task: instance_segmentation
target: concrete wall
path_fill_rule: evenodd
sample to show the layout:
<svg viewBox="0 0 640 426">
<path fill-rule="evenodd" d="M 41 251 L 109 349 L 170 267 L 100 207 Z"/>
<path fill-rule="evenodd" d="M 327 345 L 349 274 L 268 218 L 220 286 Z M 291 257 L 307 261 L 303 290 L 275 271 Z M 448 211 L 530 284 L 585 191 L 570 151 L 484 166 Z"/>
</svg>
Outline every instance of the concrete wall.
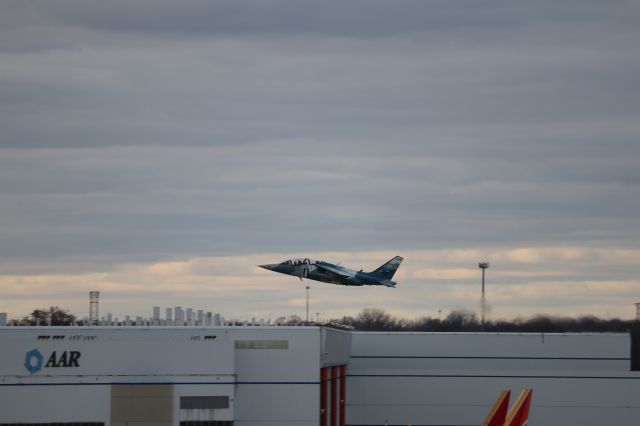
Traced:
<svg viewBox="0 0 640 426">
<path fill-rule="evenodd" d="M 466 425 L 481 424 L 502 389 L 512 389 L 512 401 L 524 387 L 533 387 L 533 401 L 529 424 L 550 426 L 571 424 L 590 425 L 614 424 L 636 426 L 640 411 L 640 375 L 629 371 L 629 336 L 625 334 L 489 334 L 405 333 L 352 333 L 352 354 L 347 383 L 347 425 Z"/>
</svg>

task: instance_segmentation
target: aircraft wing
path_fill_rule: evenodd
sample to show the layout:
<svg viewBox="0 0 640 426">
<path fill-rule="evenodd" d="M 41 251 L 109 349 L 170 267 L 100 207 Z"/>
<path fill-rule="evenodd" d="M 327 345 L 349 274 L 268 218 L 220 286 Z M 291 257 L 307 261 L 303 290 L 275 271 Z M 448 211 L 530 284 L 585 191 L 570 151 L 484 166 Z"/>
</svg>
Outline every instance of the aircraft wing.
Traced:
<svg viewBox="0 0 640 426">
<path fill-rule="evenodd" d="M 352 277 L 353 275 L 340 269 L 334 267 L 326 264 L 316 263 L 317 268 L 330 273 L 336 275 L 340 277 L 347 278 Z"/>
</svg>

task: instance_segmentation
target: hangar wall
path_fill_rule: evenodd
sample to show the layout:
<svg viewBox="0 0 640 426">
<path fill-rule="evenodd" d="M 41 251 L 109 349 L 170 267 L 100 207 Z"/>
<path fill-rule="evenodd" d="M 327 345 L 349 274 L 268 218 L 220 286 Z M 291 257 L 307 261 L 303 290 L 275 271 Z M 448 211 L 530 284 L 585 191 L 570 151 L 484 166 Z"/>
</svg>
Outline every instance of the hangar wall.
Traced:
<svg viewBox="0 0 640 426">
<path fill-rule="evenodd" d="M 265 333 L 265 328 L 255 327 L 243 330 L 236 341 L 235 359 L 237 375 L 236 384 L 236 410 L 235 425 L 254 425 L 279 426 L 286 424 L 305 426 L 318 426 L 320 409 L 320 368 L 329 366 L 347 363 L 350 351 L 350 334 L 342 331 L 307 327 L 276 327 Z M 244 348 L 242 342 L 265 339 L 267 333 L 272 343 L 276 345 L 278 341 L 288 341 L 288 350 L 254 350 Z M 309 333 L 314 328 L 317 332 Z"/>
<path fill-rule="evenodd" d="M 476 425 L 481 423 L 502 389 L 511 389 L 515 397 L 525 387 L 534 388 L 529 424 L 550 426 L 571 424 L 590 425 L 636 425 L 640 416 L 640 374 L 630 371 L 629 335 L 623 334 L 515 334 L 443 333 L 352 333 L 352 349 L 347 385 L 347 425 Z"/>
<path fill-rule="evenodd" d="M 502 389 L 511 389 L 514 395 L 527 386 L 534 388 L 530 425 L 636 425 L 640 414 L 640 372 L 630 370 L 630 338 L 628 334 L 502 334 L 480 333 L 372 333 L 348 332 L 319 327 L 91 327 L 0 327 L 0 425 L 61 422 L 140 426 L 152 424 L 190 426 L 201 420 L 208 426 L 274 426 L 278 425 L 315 426 L 367 425 L 462 426 L 479 425 Z"/>
<path fill-rule="evenodd" d="M 350 350 L 350 333 L 317 327 L 179 327 L 175 328 L 83 327 L 0 327 L 0 424 L 71 423 L 89 423 L 119 426 L 180 425 L 202 424 L 219 426 L 278 425 L 318 425 L 320 416 L 320 375 L 322 368 L 347 364 Z"/>
</svg>

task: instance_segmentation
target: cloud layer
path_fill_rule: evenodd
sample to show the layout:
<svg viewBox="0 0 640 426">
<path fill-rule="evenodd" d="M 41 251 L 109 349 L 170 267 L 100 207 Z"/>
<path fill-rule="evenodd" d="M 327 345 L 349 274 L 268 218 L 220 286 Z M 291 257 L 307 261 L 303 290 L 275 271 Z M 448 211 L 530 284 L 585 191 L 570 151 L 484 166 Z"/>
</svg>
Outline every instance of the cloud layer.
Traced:
<svg viewBox="0 0 640 426">
<path fill-rule="evenodd" d="M 99 289 L 102 293 L 102 313 L 110 312 L 121 318 L 130 313 L 150 316 L 151 306 L 187 306 L 221 313 L 228 318 L 272 318 L 291 315 L 305 316 L 305 285 L 311 286 L 310 308 L 313 316 L 317 312 L 324 318 L 335 318 L 356 313 L 368 307 L 383 307 L 394 315 L 407 318 L 444 315 L 455 309 L 479 310 L 480 274 L 476 259 L 489 259 L 492 265 L 487 271 L 487 297 L 493 318 L 511 318 L 542 313 L 561 315 L 584 315 L 596 313 L 604 317 L 633 316 L 633 305 L 628 302 L 636 296 L 640 283 L 636 275 L 619 272 L 633 269 L 640 250 L 585 249 L 577 247 L 531 247 L 509 250 L 495 248 L 488 250 L 432 250 L 410 251 L 395 278 L 399 283 L 398 288 L 363 287 L 353 288 L 300 280 L 260 269 L 256 265 L 292 257 L 295 253 L 274 253 L 248 256 L 202 257 L 167 262 L 122 264 L 108 271 L 28 275 L 5 275 L 0 280 L 7 305 L 17 312 L 28 312 L 33 305 L 44 306 L 51 301 L 61 301 L 79 315 L 87 315 L 87 289 Z M 320 253 L 323 258 L 335 261 L 340 258 L 345 265 L 372 270 L 392 256 L 391 252 L 361 252 L 356 254 L 345 252 Z"/>
<path fill-rule="evenodd" d="M 328 2 L 303 6 L 295 2 L 15 2 L 0 5 L 0 263 L 2 274 L 0 311 L 14 312 L 13 299 L 24 300 L 17 314 L 25 313 L 41 294 L 61 305 L 79 306 L 89 289 L 117 292 L 122 309 L 139 294 L 163 295 L 155 304 L 186 304 L 194 287 L 213 297 L 212 282 L 229 315 L 255 310 L 274 317 L 290 307 L 292 289 L 280 287 L 281 279 L 253 272 L 255 260 L 276 261 L 282 256 L 340 254 L 330 259 L 374 265 L 382 255 L 405 255 L 408 284 L 391 298 L 377 290 L 318 287 L 324 312 L 349 313 L 374 305 L 396 312 L 474 305 L 466 286 L 477 282 L 475 263 L 491 258 L 515 267 L 490 273 L 506 280 L 503 306 L 521 306 L 522 312 L 586 312 L 628 316 L 638 289 L 633 261 L 619 261 L 605 253 L 636 253 L 640 236 L 640 142 L 640 61 L 638 8 L 632 4 L 591 2 L 537 2 L 534 6 L 497 0 L 480 6 L 447 2 Z M 183 292 L 167 293 L 156 271 L 168 268 L 167 289 L 185 287 Z M 339 308 L 324 304 L 340 293 L 350 302 Z M 268 288 L 270 304 L 259 303 L 255 288 Z M 206 262 L 206 275 L 193 274 L 192 266 Z M 459 254 L 431 262 L 431 254 L 443 252 Z M 591 268 L 586 257 L 592 256 L 600 268 Z M 231 272 L 223 268 L 227 260 L 236 266 Z M 524 302 L 519 294 L 536 293 Z M 456 262 L 460 252 L 473 254 Z"/>
</svg>

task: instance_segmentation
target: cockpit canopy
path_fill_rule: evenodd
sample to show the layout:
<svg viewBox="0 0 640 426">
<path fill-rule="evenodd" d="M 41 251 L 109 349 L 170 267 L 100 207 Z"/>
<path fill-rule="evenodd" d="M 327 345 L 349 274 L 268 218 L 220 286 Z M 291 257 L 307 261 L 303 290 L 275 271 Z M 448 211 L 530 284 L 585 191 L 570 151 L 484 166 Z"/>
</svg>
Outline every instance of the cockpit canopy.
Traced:
<svg viewBox="0 0 640 426">
<path fill-rule="evenodd" d="M 287 265 L 297 266 L 298 265 L 310 265 L 318 263 L 317 262 L 317 261 L 312 259 L 306 258 L 299 258 L 297 259 L 291 259 L 284 262 L 283 263 Z"/>
</svg>

